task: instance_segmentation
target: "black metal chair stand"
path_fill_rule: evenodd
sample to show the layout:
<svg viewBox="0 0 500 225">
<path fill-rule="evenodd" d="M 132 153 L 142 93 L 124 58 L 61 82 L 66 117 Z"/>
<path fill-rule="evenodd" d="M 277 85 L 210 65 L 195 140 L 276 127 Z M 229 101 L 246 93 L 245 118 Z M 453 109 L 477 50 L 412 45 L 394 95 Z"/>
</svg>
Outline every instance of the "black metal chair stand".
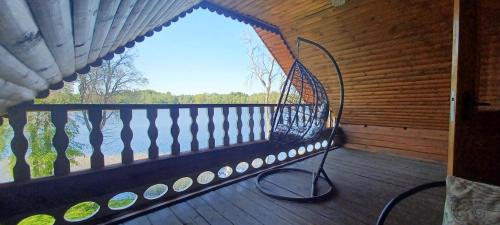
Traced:
<svg viewBox="0 0 500 225">
<path fill-rule="evenodd" d="M 291 146 L 295 146 L 317 140 L 324 129 L 329 113 L 330 106 L 327 93 L 322 85 L 316 77 L 296 58 L 289 72 L 281 93 L 280 99 L 272 121 L 272 126 L 270 138 L 271 145 L 275 148 L 282 149 Z M 334 184 L 328 176 L 323 167 L 328 155 L 329 151 L 336 149 L 338 147 L 333 147 L 343 109 L 344 93 L 344 87 L 341 73 L 338 65 L 331 53 L 327 51 L 324 47 L 312 41 L 299 37 L 297 42 L 298 50 L 300 50 L 300 43 L 303 42 L 310 44 L 322 50 L 331 61 L 337 74 L 339 85 L 339 104 L 333 128 L 328 139 L 326 147 L 322 151 L 321 161 L 316 169 L 310 171 L 305 169 L 293 168 L 277 168 L 266 171 L 258 175 L 256 183 L 259 190 L 263 193 L 274 198 L 285 200 L 304 202 L 309 201 L 316 201 L 324 199 L 333 193 L 334 189 Z M 279 176 L 285 174 L 311 174 L 310 193 L 284 195 L 265 188 L 262 184 L 264 179 L 273 176 Z M 320 180 L 327 186 L 320 186 Z"/>
<path fill-rule="evenodd" d="M 387 217 L 395 206 L 403 200 L 409 197 L 422 191 L 424 191 L 432 188 L 441 187 L 445 187 L 446 185 L 446 181 L 435 181 L 437 182 L 432 182 L 423 184 L 410 189 L 404 192 L 397 196 L 387 203 L 378 218 L 376 225 L 384 225 L 387 218 Z"/>
</svg>

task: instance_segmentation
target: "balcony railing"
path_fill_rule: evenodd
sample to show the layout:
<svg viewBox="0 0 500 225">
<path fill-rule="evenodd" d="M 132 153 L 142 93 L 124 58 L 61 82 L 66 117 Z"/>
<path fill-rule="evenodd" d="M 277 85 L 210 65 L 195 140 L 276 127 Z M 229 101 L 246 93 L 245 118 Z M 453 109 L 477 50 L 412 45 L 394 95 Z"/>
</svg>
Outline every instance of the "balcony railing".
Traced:
<svg viewBox="0 0 500 225">
<path fill-rule="evenodd" d="M 277 149 L 271 148 L 267 140 L 269 124 L 275 105 L 259 104 L 191 104 L 181 105 L 159 104 L 120 104 L 98 105 L 84 104 L 38 105 L 29 104 L 16 106 L 10 110 L 8 116 L 13 133 L 11 144 L 12 153 L 16 160 L 12 171 L 13 181 L 0 184 L 0 224 L 16 224 L 26 218 L 43 218 L 57 221 L 57 224 L 71 224 L 79 222 L 92 223 L 113 220 L 149 209 L 167 204 L 254 174 L 264 169 L 282 165 L 314 155 L 327 144 L 322 138 L 311 143 L 302 143 Z M 48 113 L 54 130 L 52 140 L 52 146 L 56 152 L 52 175 L 35 179 L 31 173 L 34 165 L 30 165 L 26 159 L 30 147 L 25 130 L 28 120 L 28 113 Z M 72 171 L 71 162 L 66 153 L 71 140 L 66 129 L 68 125 L 68 118 L 72 119 L 74 112 L 78 112 L 84 118 L 89 131 L 87 135 L 91 150 L 89 168 L 84 170 Z M 103 120 L 109 120 L 112 111 L 121 124 L 121 128 L 110 133 L 120 133 L 120 140 L 115 140 L 105 148 L 121 146 L 119 163 L 110 166 L 105 162 Z M 139 149 L 135 149 L 132 143 L 135 135 L 143 135 L 145 131 L 149 142 L 146 156 L 141 159 L 136 154 Z M 142 121 L 133 123 L 137 126 L 147 126 L 147 131 L 134 126 L 131 122 L 136 115 L 145 116 Z M 158 131 L 168 129 L 170 144 L 166 145 L 161 141 L 168 137 L 160 136 Z M 170 121 L 169 126 L 163 126 L 157 118 L 166 115 Z M 200 118 L 206 121 L 200 128 Z M 167 148 L 169 154 L 159 154 Z M 184 133 L 190 133 L 189 141 Z M 180 148 L 188 143 L 187 149 Z M 221 128 L 218 132 L 215 127 Z"/>
</svg>

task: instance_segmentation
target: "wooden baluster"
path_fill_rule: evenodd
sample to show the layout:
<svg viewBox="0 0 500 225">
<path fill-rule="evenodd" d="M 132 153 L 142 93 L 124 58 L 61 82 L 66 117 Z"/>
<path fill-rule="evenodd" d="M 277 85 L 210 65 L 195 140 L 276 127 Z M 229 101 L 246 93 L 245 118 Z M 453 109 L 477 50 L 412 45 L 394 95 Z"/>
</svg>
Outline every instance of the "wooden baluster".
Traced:
<svg viewBox="0 0 500 225">
<path fill-rule="evenodd" d="M 249 140 L 250 142 L 254 141 L 255 137 L 254 136 L 254 121 L 253 117 L 254 111 L 254 107 L 248 107 L 249 115 L 249 127 L 250 131 L 249 136 Z"/>
<path fill-rule="evenodd" d="M 239 144 L 243 142 L 242 129 L 242 121 L 241 117 L 242 113 L 242 109 L 241 107 L 237 107 L 236 109 L 237 115 L 237 143 Z"/>
<path fill-rule="evenodd" d="M 121 132 L 121 137 L 123 144 L 123 149 L 121 153 L 122 159 L 122 163 L 124 164 L 128 164 L 133 162 L 133 151 L 131 146 L 131 142 L 133 137 L 133 133 L 131 128 L 130 126 L 130 122 L 132 118 L 132 110 L 129 108 L 125 109 L 121 109 L 120 112 L 120 118 L 123 124 L 123 126 Z"/>
<path fill-rule="evenodd" d="M 300 115 L 299 113 L 300 109 L 298 105 L 297 105 L 293 106 L 293 107 L 295 111 L 293 116 L 294 116 L 295 121 L 297 128 L 299 125 Z"/>
<path fill-rule="evenodd" d="M 90 123 L 91 121 L 92 129 L 89 136 L 90 140 L 90 143 L 93 149 L 93 152 L 90 158 L 91 160 L 91 168 L 94 169 L 104 168 L 104 156 L 101 150 L 101 146 L 103 141 L 103 135 L 101 130 L 102 114 L 102 110 L 93 108 L 88 110 L 89 118 Z"/>
<path fill-rule="evenodd" d="M 214 108 L 212 107 L 210 107 L 207 109 L 208 113 L 208 117 L 209 119 L 208 124 L 209 138 L 208 143 L 209 149 L 213 149 L 215 146 L 215 140 L 214 135 L 215 125 L 213 120 L 214 114 Z"/>
<path fill-rule="evenodd" d="M 306 109 L 305 105 L 302 105 L 302 124 L 305 125 L 306 119 Z"/>
<path fill-rule="evenodd" d="M 222 110 L 224 118 L 223 123 L 224 134 L 223 141 L 224 146 L 229 146 L 229 123 L 228 119 L 229 109 L 228 107 L 223 107 Z"/>
<path fill-rule="evenodd" d="M 147 116 L 149 123 L 148 132 L 148 136 L 150 140 L 150 145 L 148 151 L 148 158 L 150 159 L 154 159 L 158 158 L 159 154 L 159 148 L 157 144 L 158 133 L 158 129 L 156 125 L 156 122 L 158 111 L 156 108 L 148 108 L 147 111 Z"/>
<path fill-rule="evenodd" d="M 272 122 L 275 112 L 275 108 L 276 107 L 272 106 L 268 108 L 270 108 L 270 109 L 269 124 L 269 130 L 267 132 L 269 133 L 266 135 L 267 139 L 270 135 L 270 133 L 273 131 L 270 129 L 273 129 L 273 120 Z M 282 123 L 283 122 L 282 119 L 283 119 L 282 116 L 279 116 L 280 119 L 278 120 Z"/>
<path fill-rule="evenodd" d="M 55 133 L 52 142 L 52 144 L 56 150 L 57 154 L 56 159 L 54 163 L 54 176 L 61 176 L 66 175 L 70 173 L 70 162 L 66 155 L 66 151 L 68 147 L 69 143 L 69 138 L 65 131 L 65 126 L 67 122 L 68 118 L 67 111 L 59 108 L 51 111 L 51 120 L 54 125 L 55 129 Z"/>
<path fill-rule="evenodd" d="M 15 164 L 13 168 L 13 176 L 14 182 L 21 182 L 30 180 L 31 177 L 30 172 L 30 168 L 28 164 L 25 159 L 26 154 L 28 149 L 28 142 L 24 134 L 24 128 L 27 122 L 27 118 L 26 111 L 16 109 L 9 111 L 9 119 L 10 125 L 14 131 L 14 135 L 11 144 L 11 148 L 16 159 Z"/>
<path fill-rule="evenodd" d="M 194 108 L 190 108 L 190 114 L 192 122 L 191 125 L 192 142 L 191 143 L 191 151 L 198 151 L 199 149 L 199 143 L 197 137 L 198 129 L 198 125 L 196 120 L 198 115 L 198 108 L 192 107 Z"/>
<path fill-rule="evenodd" d="M 292 111 L 291 111 L 292 109 L 290 105 L 289 105 L 286 107 L 288 112 L 287 118 L 288 116 L 287 121 L 287 125 L 290 125 L 291 127 L 292 123 Z"/>
<path fill-rule="evenodd" d="M 180 152 L 180 144 L 178 140 L 180 129 L 178 124 L 179 112 L 179 108 L 171 108 L 170 110 L 170 114 L 172 121 L 171 133 L 173 138 L 173 141 L 171 147 L 171 154 L 174 155 L 178 155 Z"/>
<path fill-rule="evenodd" d="M 260 140 L 265 140 L 266 134 L 266 130 L 265 132 L 266 126 L 266 112 L 269 110 L 268 107 L 262 106 L 260 108 L 260 129 L 261 127 L 260 134 Z"/>
<path fill-rule="evenodd" d="M 281 115 L 278 115 L 278 122 L 279 124 L 283 124 L 283 118 L 285 115 L 284 116 L 285 112 L 285 107 L 284 105 L 281 109 Z M 274 107 L 270 107 L 271 111 L 271 117 L 270 117 L 272 121 L 272 117 L 274 116 Z"/>
</svg>

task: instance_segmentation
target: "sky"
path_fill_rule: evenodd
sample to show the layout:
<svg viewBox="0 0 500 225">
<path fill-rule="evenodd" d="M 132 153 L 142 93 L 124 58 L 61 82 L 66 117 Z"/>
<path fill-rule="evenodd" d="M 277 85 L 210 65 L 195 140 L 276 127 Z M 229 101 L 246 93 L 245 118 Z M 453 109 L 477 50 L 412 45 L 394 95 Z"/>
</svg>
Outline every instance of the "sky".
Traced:
<svg viewBox="0 0 500 225">
<path fill-rule="evenodd" d="M 242 37 L 248 36 L 255 40 L 254 42 L 264 45 L 251 26 L 203 9 L 199 9 L 156 33 L 141 43 L 137 43 L 133 50 L 137 56 L 135 63 L 136 68 L 149 80 L 149 84 L 139 89 L 150 89 L 162 92 L 170 92 L 174 94 L 218 93 L 242 92 L 249 93 L 263 92 L 262 87 L 255 82 L 252 86 L 249 81 L 249 59 L 247 53 L 247 48 Z"/>
</svg>

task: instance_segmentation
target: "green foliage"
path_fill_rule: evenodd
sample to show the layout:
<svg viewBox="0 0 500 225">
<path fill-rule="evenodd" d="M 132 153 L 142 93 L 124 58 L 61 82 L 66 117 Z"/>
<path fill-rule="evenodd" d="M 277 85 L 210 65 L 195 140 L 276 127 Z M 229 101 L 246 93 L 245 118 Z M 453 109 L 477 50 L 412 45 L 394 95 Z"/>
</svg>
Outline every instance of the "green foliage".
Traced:
<svg viewBox="0 0 500 225">
<path fill-rule="evenodd" d="M 53 225 L 55 222 L 55 218 L 51 217 L 53 216 L 42 214 L 38 214 L 40 215 L 34 215 L 24 219 L 20 222 L 19 221 L 18 225 Z"/>
<path fill-rule="evenodd" d="M 28 113 L 28 122 L 26 126 L 26 135 L 31 148 L 31 154 L 29 154 L 27 160 L 30 165 L 32 177 L 36 178 L 37 177 L 49 176 L 53 174 L 53 164 L 57 156 L 56 151 L 52 145 L 52 139 L 55 133 L 55 129 L 50 119 L 50 114 L 47 112 Z M 79 132 L 76 122 L 72 119 L 68 119 L 65 130 L 70 140 L 68 147 L 66 151 L 66 156 L 73 165 L 78 165 L 76 158 L 85 156 L 82 152 L 84 146 L 80 143 L 76 142 L 74 138 Z"/>
<path fill-rule="evenodd" d="M 127 198 L 123 199 L 111 199 L 108 204 L 108 207 L 111 209 L 120 209 L 124 207 L 128 206 L 136 199 L 130 198 Z"/>
<path fill-rule="evenodd" d="M 240 92 L 233 92 L 228 94 L 206 93 L 191 95 L 173 95 L 169 92 L 164 93 L 151 90 L 133 90 L 129 91 L 125 91 L 117 95 L 115 99 L 116 103 L 122 103 L 139 104 L 143 103 L 152 104 L 238 104 L 251 103 L 256 104 L 261 103 L 265 103 L 266 94 L 262 93 L 248 94 Z M 277 102 L 279 97 L 279 92 L 271 92 L 270 98 L 270 102 Z"/>
<path fill-rule="evenodd" d="M 53 175 L 54 162 L 57 156 L 57 154 L 52 144 L 52 139 L 55 133 L 55 129 L 51 121 L 49 112 L 32 112 L 27 115 L 28 119 L 25 128 L 25 135 L 28 140 L 30 151 L 27 157 L 27 161 L 31 169 L 31 176 L 35 178 Z M 74 139 L 79 133 L 78 127 L 74 119 L 69 118 L 65 128 L 66 133 L 70 141 L 66 151 L 66 155 L 72 165 L 78 165 L 77 157 L 84 157 L 83 150 L 85 146 Z M 12 155 L 6 154 L 9 145 L 13 134 L 12 130 L 8 125 L 8 120 L 4 118 L 4 123 L 0 128 L 0 156 L 0 160 L 4 160 L 8 156 L 8 165 L 10 173 L 14 171 L 11 169 L 15 166 L 16 158 Z M 51 96 L 42 100 L 36 100 L 37 103 L 54 104 L 72 103 L 77 102 L 76 95 L 70 93 L 72 89 L 70 85 L 62 89 L 51 94 Z"/>
<path fill-rule="evenodd" d="M 100 207 L 97 203 L 88 201 L 89 202 L 82 202 L 78 204 L 73 206 L 69 209 L 68 209 L 64 215 L 64 219 L 68 221 L 79 221 L 90 217 L 96 213 L 100 208 Z"/>
<path fill-rule="evenodd" d="M 78 95 L 73 93 L 73 88 L 74 90 L 73 84 L 69 83 L 65 83 L 65 85 L 62 89 L 54 91 L 51 91 L 50 95 L 46 98 L 42 99 L 35 99 L 35 104 L 65 104 L 78 103 L 79 99 Z"/>
<path fill-rule="evenodd" d="M 0 139 L 0 160 L 1 160 L 3 155 L 4 155 L 8 145 L 9 140 L 12 138 L 12 130 L 11 130 L 7 119 L 3 118 L 0 118 L 1 119 L 3 120 L 0 126 L 0 137 L 3 137 L 1 138 Z"/>
</svg>

